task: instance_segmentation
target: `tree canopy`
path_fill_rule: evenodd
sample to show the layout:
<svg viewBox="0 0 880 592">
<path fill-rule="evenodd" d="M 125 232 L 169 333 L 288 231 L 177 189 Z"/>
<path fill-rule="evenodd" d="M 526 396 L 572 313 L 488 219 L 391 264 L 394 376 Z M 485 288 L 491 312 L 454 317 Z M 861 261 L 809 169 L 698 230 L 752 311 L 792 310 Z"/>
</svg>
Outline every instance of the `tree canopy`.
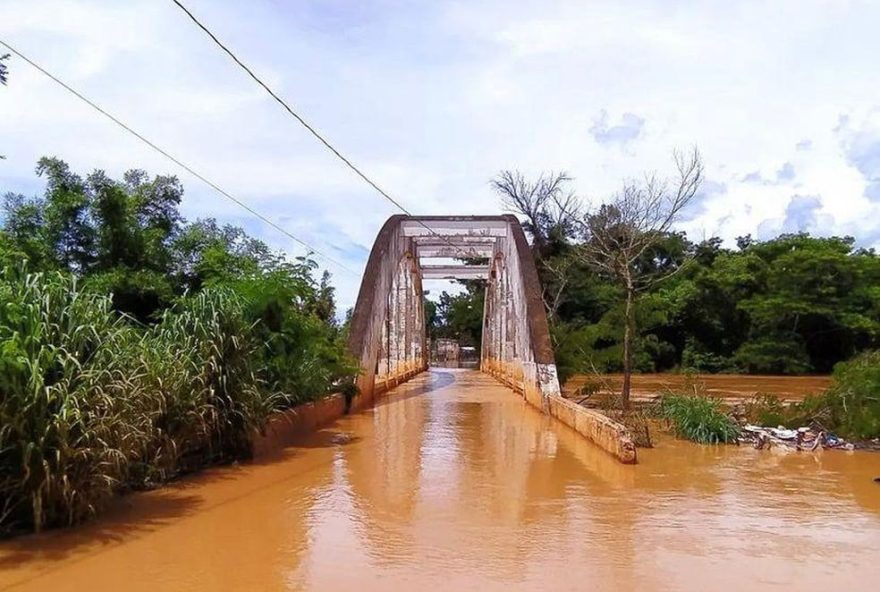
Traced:
<svg viewBox="0 0 880 592">
<path fill-rule="evenodd" d="M 178 211 L 185 190 L 176 176 L 152 175 L 134 168 L 117 181 L 98 169 L 85 176 L 72 171 L 66 162 L 49 156 L 39 161 L 35 172 L 47 182 L 44 193 L 35 197 L 6 192 L 2 202 L 2 223 L 0 227 L 0 266 L 16 268 L 24 264 L 29 272 L 60 272 L 77 276 L 90 291 L 110 295 L 114 311 L 143 326 L 157 323 L 165 312 L 183 298 L 211 287 L 229 288 L 244 299 L 250 320 L 259 324 L 257 331 L 266 346 L 260 350 L 271 385 L 300 398 L 324 392 L 334 381 L 352 370 L 345 360 L 340 328 L 337 324 L 334 289 L 326 272 L 319 280 L 314 277 L 316 264 L 308 258 L 291 260 L 234 225 L 224 225 L 211 218 L 187 222 Z"/>
<path fill-rule="evenodd" d="M 623 370 L 623 341 L 626 325 L 626 284 L 607 271 L 625 269 L 643 281 L 634 301 L 635 328 L 632 356 L 634 370 L 643 372 L 688 369 L 704 372 L 732 372 L 782 374 L 829 373 L 836 363 L 880 346 L 880 258 L 873 250 L 858 248 L 852 237 L 814 237 L 806 233 L 786 234 L 762 242 L 750 236 L 738 237 L 735 247 L 727 247 L 719 236 L 696 243 L 667 223 L 648 229 L 652 240 L 639 242 L 625 266 L 619 265 L 618 250 L 609 250 L 597 265 L 596 257 L 583 256 L 595 251 L 597 236 L 609 243 L 619 238 L 615 233 L 624 217 L 617 200 L 592 212 L 579 211 L 568 174 L 547 172 L 532 183 L 517 173 L 502 172 L 492 184 L 501 195 L 501 204 L 520 217 L 531 241 L 542 284 L 561 377 L 577 372 L 615 372 Z M 649 176 L 646 187 L 647 194 L 661 195 L 656 181 Z M 693 187 L 690 182 L 677 187 Z"/>
</svg>

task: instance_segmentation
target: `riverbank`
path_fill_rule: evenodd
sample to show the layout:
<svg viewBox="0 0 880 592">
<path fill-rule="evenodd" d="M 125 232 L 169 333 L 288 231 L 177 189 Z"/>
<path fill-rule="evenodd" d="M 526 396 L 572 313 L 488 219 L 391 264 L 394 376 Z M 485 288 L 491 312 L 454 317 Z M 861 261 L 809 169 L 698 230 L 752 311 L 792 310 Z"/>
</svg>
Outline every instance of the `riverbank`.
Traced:
<svg viewBox="0 0 880 592">
<path fill-rule="evenodd" d="M 631 412 L 626 415 L 643 426 L 646 417 L 663 417 L 679 436 L 705 444 L 743 442 L 755 444 L 760 448 L 773 445 L 800 450 L 808 448 L 853 449 L 872 451 L 880 450 L 880 408 L 877 397 L 880 384 L 880 353 L 867 352 L 835 367 L 833 377 L 651 374 L 632 376 Z M 562 389 L 568 398 L 583 406 L 595 408 L 613 415 L 612 409 L 618 409 L 622 375 L 580 375 L 567 382 Z M 650 437 L 646 430 L 640 445 L 650 446 Z"/>
</svg>

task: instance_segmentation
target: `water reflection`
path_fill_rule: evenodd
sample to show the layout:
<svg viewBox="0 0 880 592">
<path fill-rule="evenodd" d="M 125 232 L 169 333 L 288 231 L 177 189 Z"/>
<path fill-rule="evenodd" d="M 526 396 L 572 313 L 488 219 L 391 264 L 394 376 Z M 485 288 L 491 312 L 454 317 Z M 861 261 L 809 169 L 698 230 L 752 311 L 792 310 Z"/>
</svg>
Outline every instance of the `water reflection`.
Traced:
<svg viewBox="0 0 880 592">
<path fill-rule="evenodd" d="M 658 448 L 640 452 L 640 466 L 623 466 L 573 432 L 527 406 L 520 398 L 477 372 L 441 370 L 399 387 L 375 408 L 341 420 L 297 443 L 269 463 L 215 470 L 165 490 L 128 497 L 109 517 L 84 528 L 0 544 L 0 589 L 43 590 L 202 590 L 473 589 L 478 590 L 557 589 L 681 590 L 790 588 L 794 585 L 852 590 L 872 589 L 880 573 L 875 555 L 880 543 L 880 488 L 870 480 L 880 473 L 880 456 L 836 452 L 788 454 L 733 447 L 701 447 L 661 437 Z"/>
</svg>

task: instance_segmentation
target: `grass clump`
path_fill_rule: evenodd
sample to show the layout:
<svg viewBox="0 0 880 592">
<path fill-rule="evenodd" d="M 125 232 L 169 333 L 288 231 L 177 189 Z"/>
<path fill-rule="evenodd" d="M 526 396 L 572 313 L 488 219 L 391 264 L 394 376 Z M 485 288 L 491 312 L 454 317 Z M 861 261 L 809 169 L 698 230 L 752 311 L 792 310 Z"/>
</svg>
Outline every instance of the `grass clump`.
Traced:
<svg viewBox="0 0 880 592">
<path fill-rule="evenodd" d="M 660 415 L 670 423 L 676 435 L 698 443 L 709 444 L 725 443 L 735 441 L 739 434 L 739 429 L 735 421 L 724 412 L 721 402 L 708 396 L 697 394 L 676 393 L 670 392 L 661 397 L 660 404 Z"/>
<path fill-rule="evenodd" d="M 245 318 L 243 300 L 227 288 L 211 288 L 181 300 L 174 308 L 164 312 L 159 323 L 144 335 L 140 343 L 124 354 L 130 356 L 130 365 L 139 379 L 139 391 L 153 393 L 157 405 L 149 449 L 143 459 L 135 486 L 149 486 L 185 472 L 207 465 L 249 456 L 251 435 L 260 428 L 274 409 L 283 406 L 283 398 L 266 390 L 257 375 L 256 354 L 258 347 L 253 334 L 253 326 Z"/>
<path fill-rule="evenodd" d="M 785 404 L 777 395 L 765 393 L 761 393 L 744 403 L 745 417 L 749 423 L 764 426 L 769 426 L 773 427 L 781 425 L 786 425 L 789 420 L 789 408 Z"/>
<path fill-rule="evenodd" d="M 112 296 L 82 288 L 76 276 L 61 272 L 29 273 L 7 269 L 0 279 L 0 535 L 74 524 L 98 512 L 116 494 L 127 489 L 149 487 L 203 466 L 250 456 L 252 439 L 273 411 L 328 393 L 347 366 L 341 353 L 304 309 L 288 310 L 289 325 L 274 329 L 253 314 L 254 299 L 230 286 L 212 286 L 179 299 L 150 326 L 144 326 L 114 311 Z M 270 368 L 269 361 L 282 355 L 272 346 L 281 338 L 288 340 L 287 360 L 306 360 L 283 371 L 281 363 Z M 297 333 L 289 327 L 296 321 L 312 331 Z M 286 395 L 278 386 L 296 387 L 296 391 Z"/>
<path fill-rule="evenodd" d="M 112 313 L 110 298 L 79 291 L 75 277 L 59 274 L 32 274 L 16 279 L 10 271 L 0 283 L 0 399 L 0 532 L 27 526 L 37 531 L 48 525 L 76 523 L 100 507 L 127 477 L 131 460 L 141 457 L 151 438 L 153 420 L 159 408 L 154 396 L 137 388 L 138 380 L 119 353 L 138 340 L 137 334 Z"/>
</svg>

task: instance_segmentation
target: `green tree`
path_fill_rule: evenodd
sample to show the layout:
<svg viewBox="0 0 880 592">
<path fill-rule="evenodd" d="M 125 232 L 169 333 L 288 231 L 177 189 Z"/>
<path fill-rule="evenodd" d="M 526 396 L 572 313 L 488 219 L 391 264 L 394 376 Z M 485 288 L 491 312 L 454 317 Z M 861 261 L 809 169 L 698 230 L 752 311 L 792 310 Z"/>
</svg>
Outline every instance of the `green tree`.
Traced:
<svg viewBox="0 0 880 592">
<path fill-rule="evenodd" d="M 43 157 L 38 163 L 36 171 L 38 175 L 46 178 L 47 184 L 43 214 L 45 222 L 45 236 L 59 266 L 64 269 L 82 274 L 88 271 L 95 259 L 95 230 L 89 217 L 91 202 L 84 183 L 80 176 L 72 173 L 66 163 L 56 158 Z"/>
<path fill-rule="evenodd" d="M 45 217 L 45 201 L 39 198 L 30 199 L 20 194 L 7 193 L 4 197 L 3 204 L 3 227 L 10 249 L 14 249 L 19 255 L 28 261 L 31 268 L 37 270 L 48 270 L 56 266 L 55 254 L 48 244 Z"/>
<path fill-rule="evenodd" d="M 243 276 L 256 275 L 263 271 L 273 269 L 282 263 L 283 258 L 270 250 L 266 244 L 247 235 L 243 229 L 230 225 L 220 226 L 215 219 L 208 218 L 197 221 L 186 226 L 174 239 L 171 247 L 174 255 L 173 273 L 179 285 L 188 290 L 199 290 L 204 286 Z"/>
<path fill-rule="evenodd" d="M 877 314 L 880 292 L 877 288 L 880 277 L 880 261 L 872 251 L 854 251 L 854 240 L 850 238 L 817 238 L 799 234 L 781 236 L 773 240 L 749 245 L 744 256 L 757 257 L 764 265 L 754 274 L 760 287 L 749 297 L 741 299 L 738 306 L 749 315 L 749 339 L 737 351 L 737 359 L 744 369 L 754 372 L 829 372 L 837 362 L 847 359 L 874 343 L 880 333 L 880 319 Z"/>
<path fill-rule="evenodd" d="M 464 346 L 480 347 L 481 342 L 485 293 L 485 280 L 462 281 L 466 290 L 458 294 L 450 294 L 445 291 L 440 294 L 439 300 L 436 304 L 436 327 L 434 333 L 436 337 L 440 337 L 456 339 Z"/>
</svg>

